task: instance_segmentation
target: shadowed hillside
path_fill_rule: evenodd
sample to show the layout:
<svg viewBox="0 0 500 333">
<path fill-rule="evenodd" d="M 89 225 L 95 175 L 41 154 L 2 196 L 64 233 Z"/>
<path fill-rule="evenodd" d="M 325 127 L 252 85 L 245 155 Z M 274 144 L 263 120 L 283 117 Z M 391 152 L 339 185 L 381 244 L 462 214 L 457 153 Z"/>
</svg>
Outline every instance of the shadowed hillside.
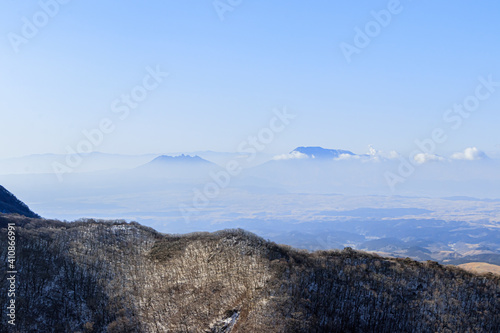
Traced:
<svg viewBox="0 0 500 333">
<path fill-rule="evenodd" d="M 39 216 L 30 210 L 28 206 L 19 200 L 10 192 L 0 185 L 0 213 L 13 214 L 18 214 L 33 218 L 39 218 Z"/>
<path fill-rule="evenodd" d="M 500 328 L 500 278 L 493 275 L 476 275 L 455 267 L 443 267 L 434 262 L 419 263 L 408 259 L 389 259 L 353 250 L 306 252 L 269 242 L 241 229 L 183 235 L 165 235 L 135 223 L 94 221 L 88 220 L 71 223 L 1 215 L 0 227 L 12 221 L 17 225 L 18 309 L 19 316 L 16 328 L 19 332 L 293 332 L 497 332 Z M 6 259 L 6 228 L 0 230 L 0 258 Z M 2 308 L 6 307 L 6 293 L 1 293 L 0 300 Z M 0 331 L 6 332 L 7 324 L 4 315 Z M 2 275 L 0 279 L 3 291 L 6 287 L 6 278 Z"/>
</svg>

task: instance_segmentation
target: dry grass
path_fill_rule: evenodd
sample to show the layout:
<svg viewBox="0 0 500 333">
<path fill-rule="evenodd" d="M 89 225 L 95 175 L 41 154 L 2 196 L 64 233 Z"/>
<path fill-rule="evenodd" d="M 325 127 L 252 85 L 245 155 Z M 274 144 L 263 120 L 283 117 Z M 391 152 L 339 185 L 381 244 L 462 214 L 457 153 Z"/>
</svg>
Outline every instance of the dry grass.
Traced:
<svg viewBox="0 0 500 333">
<path fill-rule="evenodd" d="M 458 265 L 458 267 L 462 268 L 469 271 L 479 273 L 486 273 L 490 272 L 495 274 L 500 275 L 500 266 L 482 262 L 472 262 L 474 263 L 469 263 Z"/>
</svg>

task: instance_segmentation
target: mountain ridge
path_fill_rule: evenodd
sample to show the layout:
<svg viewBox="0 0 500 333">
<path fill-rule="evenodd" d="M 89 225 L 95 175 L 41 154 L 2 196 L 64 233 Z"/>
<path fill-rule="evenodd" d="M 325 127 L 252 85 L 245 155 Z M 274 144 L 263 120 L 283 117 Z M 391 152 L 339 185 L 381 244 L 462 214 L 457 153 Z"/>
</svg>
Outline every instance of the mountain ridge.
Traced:
<svg viewBox="0 0 500 333">
<path fill-rule="evenodd" d="M 24 314 L 18 318 L 17 329 L 21 331 L 137 332 L 327 332 L 448 331 L 457 332 L 480 331 L 499 331 L 500 317 L 491 314 L 500 313 L 500 276 L 472 274 L 456 267 L 445 267 L 431 261 L 422 263 L 407 259 L 386 258 L 350 249 L 312 252 L 298 250 L 271 242 L 240 229 L 179 235 L 163 234 L 134 222 L 82 220 L 71 223 L 0 215 L 0 233 L 6 233 L 5 222 L 15 222 L 18 240 L 19 279 L 24 285 L 19 290 L 17 312 Z M 6 237 L 0 237 L 0 254 L 4 256 Z M 0 297 L 1 307 L 6 306 L 7 298 L 3 293 Z M 5 289 L 6 279 L 1 279 L 0 284 Z M 0 332 L 6 331 L 7 325 L 1 325 Z M 43 275 L 34 280 L 32 274 Z"/>
</svg>

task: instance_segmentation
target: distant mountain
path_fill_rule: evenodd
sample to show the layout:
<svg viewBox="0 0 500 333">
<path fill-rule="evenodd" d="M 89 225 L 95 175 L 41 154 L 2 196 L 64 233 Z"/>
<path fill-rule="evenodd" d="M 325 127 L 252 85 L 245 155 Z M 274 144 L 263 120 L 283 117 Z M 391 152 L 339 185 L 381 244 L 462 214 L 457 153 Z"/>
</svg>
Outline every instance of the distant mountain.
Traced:
<svg viewBox="0 0 500 333">
<path fill-rule="evenodd" d="M 150 162 L 145 165 L 152 166 L 159 166 L 179 164 L 203 165 L 209 165 L 214 164 L 198 156 L 192 156 L 183 154 L 178 156 L 172 156 L 162 155 L 156 158 Z"/>
<path fill-rule="evenodd" d="M 30 210 L 28 206 L 24 203 L 15 197 L 12 193 L 7 190 L 2 186 L 0 186 L 0 213 L 9 214 L 17 214 L 32 218 L 39 218 L 40 216 Z"/>
<path fill-rule="evenodd" d="M 500 286 L 498 276 L 489 275 L 480 276 L 455 267 L 442 266 L 432 261 L 422 263 L 407 259 L 386 258 L 353 250 L 348 247 L 343 250 L 308 252 L 273 243 L 240 229 L 182 235 L 162 234 L 133 222 L 81 220 L 74 223 L 7 216 L 0 216 L 0 226 L 12 222 L 16 223 L 18 280 L 23 282 L 16 292 L 16 325 L 17 332 L 93 332 L 97 333 L 146 332 L 196 332 L 219 333 L 260 332 L 500 332 Z M 7 258 L 7 237 L 0 237 L 0 258 Z M 0 297 L 0 307 L 6 310 L 9 300 L 6 293 Z M 0 332 L 8 332 L 7 316 L 3 316 Z M 0 290 L 8 290 L 9 280 L 4 278 L 0 280 Z M 0 233 L 5 235 L 5 228 L 0 227 Z"/>
<path fill-rule="evenodd" d="M 299 147 L 291 152 L 291 154 L 298 153 L 304 154 L 311 158 L 330 159 L 337 158 L 343 155 L 350 155 L 352 156 L 357 155 L 350 151 L 337 149 L 327 149 L 320 147 Z"/>
<path fill-rule="evenodd" d="M 183 155 L 173 156 L 162 155 L 157 157 L 151 161 L 135 169 L 134 171 L 142 176 L 155 177 L 163 177 L 180 179 L 206 177 L 210 171 L 220 169 L 220 167 L 216 164 L 208 161 L 198 156 Z"/>
<path fill-rule="evenodd" d="M 96 152 L 81 154 L 36 154 L 13 158 L 0 159 L 0 175 L 29 174 L 49 174 L 54 173 L 54 164 L 57 163 L 64 165 L 68 165 L 68 159 L 73 162 L 81 159 L 82 163 L 76 168 L 74 168 L 73 173 L 84 173 L 109 170 L 125 169 L 133 169 L 152 161 L 161 154 L 149 154 L 131 155 L 113 154 Z M 239 161 L 247 167 L 252 167 L 270 160 L 273 156 L 260 152 L 258 153 L 250 160 L 247 155 L 241 153 L 233 152 L 198 151 L 192 152 L 185 151 L 181 152 L 168 152 L 169 157 L 184 155 L 198 156 L 207 161 L 212 162 L 218 165 L 226 165 L 227 162 L 235 160 Z"/>
<path fill-rule="evenodd" d="M 206 167 L 217 166 L 216 164 L 208 161 L 198 156 L 193 156 L 181 154 L 183 155 L 175 156 L 162 155 L 155 158 L 149 162 L 136 168 L 136 170 L 148 171 L 146 170 L 162 172 L 163 171 L 178 169 L 181 171 L 184 170 L 196 168 L 202 168 Z"/>
</svg>

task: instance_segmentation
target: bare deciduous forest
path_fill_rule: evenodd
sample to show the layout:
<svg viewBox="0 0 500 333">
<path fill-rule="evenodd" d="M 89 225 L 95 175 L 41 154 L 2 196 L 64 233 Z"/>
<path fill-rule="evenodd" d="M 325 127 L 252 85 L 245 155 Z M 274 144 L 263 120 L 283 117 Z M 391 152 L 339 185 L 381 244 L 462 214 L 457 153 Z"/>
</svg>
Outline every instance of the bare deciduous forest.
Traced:
<svg viewBox="0 0 500 333">
<path fill-rule="evenodd" d="M 6 227 L 9 222 L 16 223 L 18 280 L 17 293 L 18 316 L 16 330 L 20 332 L 310 332 L 500 332 L 500 277 L 492 274 L 477 275 L 452 266 L 441 266 L 434 262 L 418 262 L 408 259 L 391 259 L 350 249 L 310 252 L 272 243 L 241 229 L 183 235 L 166 235 L 133 222 L 84 220 L 71 223 L 23 217 L 16 215 L 0 215 L 0 257 L 6 261 Z M 7 296 L 3 292 L 0 298 L 1 308 L 6 309 Z M 1 332 L 7 332 L 6 316 L 2 316 Z M 2 270 L 1 289 L 6 290 L 6 278 Z"/>
</svg>

